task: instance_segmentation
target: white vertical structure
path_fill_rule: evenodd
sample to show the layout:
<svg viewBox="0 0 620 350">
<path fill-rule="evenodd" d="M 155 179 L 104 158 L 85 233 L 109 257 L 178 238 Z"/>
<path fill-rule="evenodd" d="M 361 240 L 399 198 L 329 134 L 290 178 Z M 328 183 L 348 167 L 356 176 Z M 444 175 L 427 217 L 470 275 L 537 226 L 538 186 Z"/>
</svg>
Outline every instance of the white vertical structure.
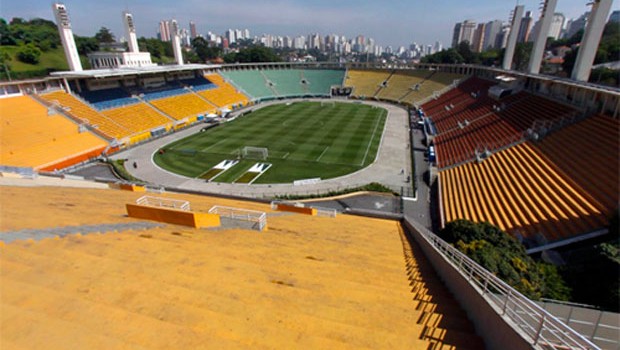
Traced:
<svg viewBox="0 0 620 350">
<path fill-rule="evenodd" d="M 82 66 L 73 35 L 69 18 L 65 5 L 60 3 L 53 3 L 52 7 L 57 24 L 61 41 L 69 67 L 71 71 L 83 71 Z"/>
<path fill-rule="evenodd" d="M 528 72 L 532 74 L 538 74 L 540 70 L 542 60 L 546 44 L 547 39 L 557 3 L 557 0 L 543 0 L 541 16 L 539 20 L 539 26 L 534 43 L 528 67 Z"/>
<path fill-rule="evenodd" d="M 524 5 L 517 5 L 514 10 L 511 27 L 507 45 L 505 51 L 502 67 L 503 69 L 510 70 L 512 67 L 513 58 L 516 45 L 519 34 L 522 19 L 524 11 Z"/>
<path fill-rule="evenodd" d="M 137 40 L 136 32 L 132 14 L 128 12 L 123 12 L 123 22 L 125 29 L 126 34 L 128 43 L 129 52 L 134 53 L 139 53 L 139 48 Z"/>
<path fill-rule="evenodd" d="M 591 2 L 592 8 L 577 56 L 575 64 L 572 73 L 572 79 L 580 81 L 588 81 L 592 67 L 605 25 L 607 17 L 611 9 L 612 0 L 595 0 Z"/>
<path fill-rule="evenodd" d="M 170 23 L 170 33 L 172 40 L 173 50 L 175 58 L 176 63 L 179 65 L 183 65 L 183 59 L 180 42 L 179 31 L 178 25 L 177 21 L 173 19 Z"/>
</svg>

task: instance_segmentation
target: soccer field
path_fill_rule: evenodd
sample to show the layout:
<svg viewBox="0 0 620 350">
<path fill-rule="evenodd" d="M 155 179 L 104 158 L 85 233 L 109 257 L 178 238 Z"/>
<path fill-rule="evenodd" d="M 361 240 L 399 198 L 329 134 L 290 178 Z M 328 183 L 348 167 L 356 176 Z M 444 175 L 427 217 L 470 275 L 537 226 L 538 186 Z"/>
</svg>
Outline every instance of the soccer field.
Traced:
<svg viewBox="0 0 620 350">
<path fill-rule="evenodd" d="M 156 152 L 154 159 L 159 166 L 169 171 L 190 177 L 201 178 L 209 181 L 235 183 L 288 183 L 297 180 L 316 178 L 327 179 L 351 173 L 367 166 L 374 161 L 381 141 L 387 113 L 385 109 L 357 103 L 342 103 L 297 102 L 267 106 L 235 120 L 193 135 L 165 146 L 162 152 Z M 241 157 L 241 151 L 245 146 L 266 148 L 269 156 L 265 159 Z"/>
</svg>

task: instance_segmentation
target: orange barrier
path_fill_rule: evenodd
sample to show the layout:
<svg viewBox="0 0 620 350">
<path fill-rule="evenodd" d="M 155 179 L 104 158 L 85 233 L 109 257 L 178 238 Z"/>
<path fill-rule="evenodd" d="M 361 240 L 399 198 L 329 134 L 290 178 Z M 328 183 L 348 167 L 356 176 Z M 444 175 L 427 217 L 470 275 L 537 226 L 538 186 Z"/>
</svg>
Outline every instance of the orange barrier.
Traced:
<svg viewBox="0 0 620 350">
<path fill-rule="evenodd" d="M 302 214 L 314 216 L 318 215 L 317 214 L 317 209 L 313 208 L 303 207 L 298 207 L 293 205 L 279 204 L 277 206 L 277 210 L 280 211 L 292 212 Z"/>
<path fill-rule="evenodd" d="M 219 215 L 206 213 L 197 213 L 173 209 L 156 207 L 144 206 L 133 204 L 126 204 L 128 216 L 134 218 L 143 219 L 196 228 L 211 227 L 216 227 L 220 226 L 220 219 Z"/>
<path fill-rule="evenodd" d="M 79 155 L 72 157 L 67 158 L 51 164 L 42 167 L 37 170 L 46 171 L 53 171 L 57 169 L 61 169 L 86 161 L 90 159 L 98 157 L 105 149 L 105 147 L 100 147 L 89 152 Z"/>
<path fill-rule="evenodd" d="M 134 192 L 146 192 L 146 187 L 140 185 L 130 184 L 109 184 L 109 188 L 122 190 Z"/>
</svg>

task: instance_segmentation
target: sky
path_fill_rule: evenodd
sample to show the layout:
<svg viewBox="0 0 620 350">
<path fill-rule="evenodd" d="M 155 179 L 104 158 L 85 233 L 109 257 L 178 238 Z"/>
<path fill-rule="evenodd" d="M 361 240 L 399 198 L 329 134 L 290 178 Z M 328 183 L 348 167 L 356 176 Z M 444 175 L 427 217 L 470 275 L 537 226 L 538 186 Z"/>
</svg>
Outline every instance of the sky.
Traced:
<svg viewBox="0 0 620 350">
<path fill-rule="evenodd" d="M 121 15 L 126 8 L 133 14 L 138 36 L 156 37 L 159 21 L 175 18 L 183 28 L 189 28 L 189 20 L 195 21 L 199 33 L 204 34 L 208 31 L 222 35 L 227 29 L 249 29 L 252 36 L 264 34 L 296 36 L 312 33 L 345 35 L 348 39 L 360 35 L 374 38 L 377 45 L 394 47 L 407 46 L 413 42 L 420 44 L 432 44 L 438 40 L 446 47 L 450 45 L 454 24 L 470 18 L 479 23 L 497 19 L 507 21 L 516 4 L 524 5 L 526 11 L 531 10 L 535 19 L 539 16 L 540 0 L 385 0 L 381 1 L 351 0 L 223 0 L 216 1 L 201 0 L 65 0 L 74 31 L 77 35 L 92 36 L 102 27 L 108 27 L 118 38 L 124 36 Z M 0 16 L 8 21 L 15 16 L 29 19 L 37 17 L 53 20 L 50 0 L 0 0 Z M 586 0 L 558 0 L 556 11 L 564 14 L 567 19 L 578 17 L 588 9 Z M 617 1 L 612 7 L 612 11 L 620 9 Z"/>
</svg>

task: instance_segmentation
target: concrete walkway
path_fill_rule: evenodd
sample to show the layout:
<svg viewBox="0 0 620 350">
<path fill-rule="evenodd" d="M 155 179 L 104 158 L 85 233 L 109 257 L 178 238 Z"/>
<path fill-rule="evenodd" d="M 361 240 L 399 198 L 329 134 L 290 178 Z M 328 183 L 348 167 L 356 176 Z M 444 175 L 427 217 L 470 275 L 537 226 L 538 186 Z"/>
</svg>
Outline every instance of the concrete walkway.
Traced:
<svg viewBox="0 0 620 350">
<path fill-rule="evenodd" d="M 165 137 L 116 154 L 110 158 L 114 159 L 128 159 L 128 164 L 137 163 L 137 170 L 130 166 L 126 169 L 135 177 L 150 183 L 187 190 L 236 195 L 257 198 L 269 198 L 279 195 L 299 195 L 324 193 L 363 185 L 373 182 L 377 182 L 390 187 L 397 188 L 411 185 L 405 182 L 407 176 L 411 175 L 408 171 L 411 167 L 409 144 L 409 124 L 407 111 L 397 106 L 373 101 L 364 101 L 365 104 L 372 105 L 386 109 L 388 113 L 377 158 L 373 164 L 357 172 L 340 177 L 321 181 L 319 183 L 300 186 L 295 186 L 291 183 L 285 184 L 257 185 L 219 183 L 215 182 L 208 183 L 204 180 L 186 177 L 168 172 L 155 165 L 152 159 L 153 154 L 160 148 L 172 142 L 198 132 L 205 125 L 199 124 Z M 276 103 L 296 102 L 301 100 L 272 101 L 252 108 L 261 108 Z M 359 103 L 359 101 L 338 100 L 338 102 Z M 406 171 L 401 175 L 401 169 Z"/>
</svg>

